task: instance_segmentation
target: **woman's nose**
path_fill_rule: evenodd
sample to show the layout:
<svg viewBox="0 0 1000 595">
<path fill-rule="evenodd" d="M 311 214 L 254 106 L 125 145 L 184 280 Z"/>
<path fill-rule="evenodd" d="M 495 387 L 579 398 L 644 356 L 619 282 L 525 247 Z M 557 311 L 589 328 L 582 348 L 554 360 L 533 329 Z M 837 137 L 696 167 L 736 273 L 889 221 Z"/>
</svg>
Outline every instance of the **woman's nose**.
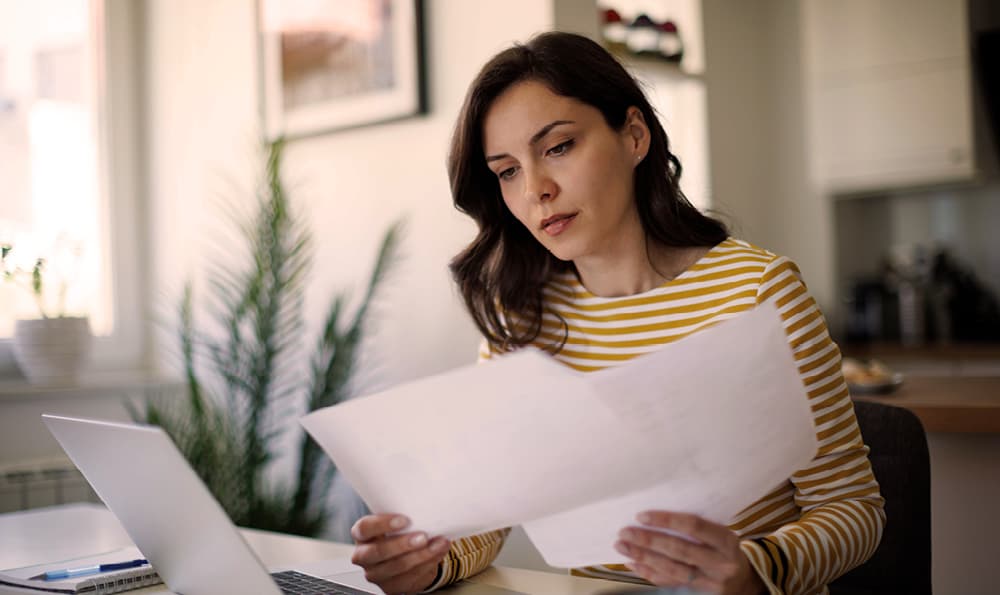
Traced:
<svg viewBox="0 0 1000 595">
<path fill-rule="evenodd" d="M 545 202 L 554 198 L 558 192 L 558 188 L 553 179 L 543 169 L 535 169 L 531 171 L 525 171 L 525 198 L 530 202 Z"/>
</svg>

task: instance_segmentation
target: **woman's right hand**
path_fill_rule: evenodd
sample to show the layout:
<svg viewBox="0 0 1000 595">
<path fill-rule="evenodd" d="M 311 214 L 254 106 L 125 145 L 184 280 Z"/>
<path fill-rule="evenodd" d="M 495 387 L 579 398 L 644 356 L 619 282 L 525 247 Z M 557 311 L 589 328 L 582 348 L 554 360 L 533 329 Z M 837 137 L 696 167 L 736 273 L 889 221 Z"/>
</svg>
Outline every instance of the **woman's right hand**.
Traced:
<svg viewBox="0 0 1000 595">
<path fill-rule="evenodd" d="M 366 580 L 376 584 L 388 595 L 420 592 L 430 587 L 437 575 L 438 565 L 450 549 L 450 541 L 443 537 L 430 538 L 423 532 L 398 533 L 409 525 L 410 521 L 405 516 L 394 514 L 374 514 L 360 518 L 350 530 L 357 545 L 351 559 L 353 563 L 364 568 Z"/>
</svg>

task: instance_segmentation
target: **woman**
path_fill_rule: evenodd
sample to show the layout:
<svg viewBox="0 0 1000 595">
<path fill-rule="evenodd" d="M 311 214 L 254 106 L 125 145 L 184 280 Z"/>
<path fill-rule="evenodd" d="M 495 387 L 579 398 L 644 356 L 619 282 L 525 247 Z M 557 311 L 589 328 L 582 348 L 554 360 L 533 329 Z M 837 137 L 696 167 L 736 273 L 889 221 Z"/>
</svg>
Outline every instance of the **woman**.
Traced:
<svg viewBox="0 0 1000 595">
<path fill-rule="evenodd" d="M 498 54 L 484 67 L 470 88 L 453 139 L 448 168 L 455 205 L 478 223 L 479 235 L 450 265 L 472 316 L 485 337 L 482 359 L 530 344 L 549 350 L 558 359 L 581 371 L 597 370 L 636 357 L 770 300 L 778 307 L 812 406 L 820 448 L 812 463 L 724 526 L 679 511 L 643 511 L 634 526 L 623 527 L 615 546 L 631 563 L 575 570 L 578 574 L 720 593 L 823 593 L 828 582 L 869 558 L 879 543 L 884 517 L 883 504 L 840 370 L 840 352 L 830 339 L 822 317 L 791 261 L 730 237 L 724 225 L 694 209 L 679 190 L 680 163 L 669 151 L 667 136 L 635 80 L 603 49 L 583 36 L 549 32 Z M 399 533 L 409 522 L 398 514 L 367 515 L 354 526 L 355 560 L 388 593 L 431 590 L 479 572 L 494 560 L 508 532 L 502 530 L 453 542 L 419 533 Z M 694 538 L 692 542 L 650 528 L 666 528 Z"/>
</svg>

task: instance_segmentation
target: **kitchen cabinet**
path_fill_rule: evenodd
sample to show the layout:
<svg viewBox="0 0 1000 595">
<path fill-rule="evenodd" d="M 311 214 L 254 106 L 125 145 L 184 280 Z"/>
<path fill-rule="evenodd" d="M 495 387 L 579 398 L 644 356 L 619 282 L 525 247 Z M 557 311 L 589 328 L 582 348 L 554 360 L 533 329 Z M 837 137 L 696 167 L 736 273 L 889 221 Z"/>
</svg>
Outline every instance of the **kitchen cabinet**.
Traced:
<svg viewBox="0 0 1000 595">
<path fill-rule="evenodd" d="M 976 175 L 966 0 L 803 0 L 801 19 L 808 136 L 811 142 L 810 173 L 814 182 L 828 195 L 930 185 L 969 179 Z"/>
</svg>

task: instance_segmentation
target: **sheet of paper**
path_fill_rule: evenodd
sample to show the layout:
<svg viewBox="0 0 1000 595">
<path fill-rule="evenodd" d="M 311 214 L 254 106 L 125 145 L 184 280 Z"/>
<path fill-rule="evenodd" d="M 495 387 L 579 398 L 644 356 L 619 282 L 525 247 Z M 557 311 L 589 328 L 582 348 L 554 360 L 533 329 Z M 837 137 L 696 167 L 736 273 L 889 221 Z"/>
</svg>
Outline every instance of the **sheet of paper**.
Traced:
<svg viewBox="0 0 1000 595">
<path fill-rule="evenodd" d="M 645 467 L 650 481 L 619 497 L 597 500 L 587 505 L 523 524 L 527 534 L 551 566 L 568 567 L 627 561 L 612 546 L 621 527 L 637 524 L 635 515 L 642 510 L 657 509 L 692 512 L 723 524 L 811 461 L 817 449 L 815 430 L 806 394 L 777 312 L 769 303 L 764 306 L 620 367 L 594 373 L 589 378 L 600 399 L 619 415 L 619 432 L 637 443 L 635 448 L 653 448 L 654 459 L 637 462 Z"/>
<path fill-rule="evenodd" d="M 412 382 L 308 415 L 301 420 L 373 511 L 407 513 L 415 528 L 451 538 L 521 523 L 548 563 L 557 566 L 580 566 L 624 560 L 612 549 L 618 529 L 633 523 L 637 512 L 650 508 L 696 512 L 723 523 L 807 463 L 816 452 L 815 432 L 804 389 L 774 306 L 765 305 L 613 369 L 587 374 L 576 373 L 537 350 L 524 350 L 487 363 Z"/>
</svg>

